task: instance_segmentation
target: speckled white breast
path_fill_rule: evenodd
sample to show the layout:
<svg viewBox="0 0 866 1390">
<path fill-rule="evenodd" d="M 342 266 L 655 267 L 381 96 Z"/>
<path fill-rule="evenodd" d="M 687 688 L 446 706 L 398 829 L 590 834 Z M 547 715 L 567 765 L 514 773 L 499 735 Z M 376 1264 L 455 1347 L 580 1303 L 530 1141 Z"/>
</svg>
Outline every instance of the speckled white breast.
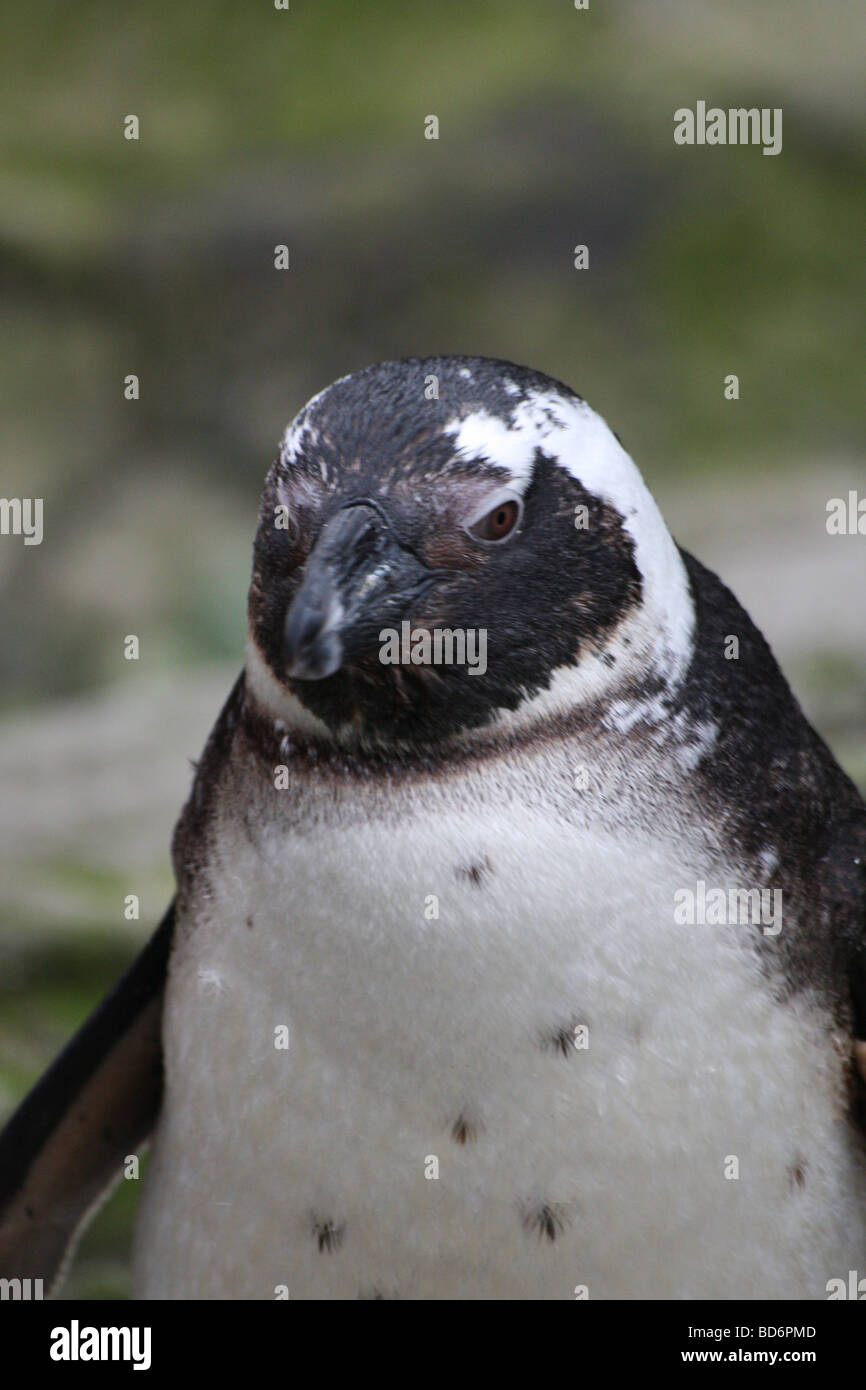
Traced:
<svg viewBox="0 0 866 1390">
<path fill-rule="evenodd" d="M 699 876 L 722 872 L 685 840 L 668 849 L 639 834 L 564 825 L 553 812 L 505 804 L 482 815 L 448 812 L 420 790 L 400 822 L 271 829 L 256 845 L 230 818 L 220 829 L 212 891 L 179 930 L 166 1010 L 167 1094 L 137 1233 L 137 1293 L 145 1298 L 272 1298 L 285 1285 L 291 1298 L 555 1298 L 658 1297 L 824 1297 L 826 1281 L 866 1262 L 866 1191 L 839 1101 L 841 1066 L 820 1015 L 773 1003 L 749 943 L 754 927 L 676 926 L 672 894 Z M 572 1045 L 578 1026 L 588 1027 L 587 1048 Z"/>
</svg>

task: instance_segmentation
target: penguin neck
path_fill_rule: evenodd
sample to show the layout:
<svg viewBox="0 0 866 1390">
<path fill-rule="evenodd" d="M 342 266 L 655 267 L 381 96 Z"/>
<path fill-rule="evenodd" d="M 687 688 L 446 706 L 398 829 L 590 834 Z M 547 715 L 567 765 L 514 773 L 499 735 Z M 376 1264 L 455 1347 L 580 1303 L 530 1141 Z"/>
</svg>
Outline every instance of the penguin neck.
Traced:
<svg viewBox="0 0 866 1390">
<path fill-rule="evenodd" d="M 360 735 L 350 726 L 336 730 L 310 711 L 274 674 L 250 633 L 247 640 L 245 678 L 247 718 L 254 738 L 270 756 L 275 747 L 316 750 L 327 759 L 328 754 L 378 764 L 393 761 L 403 764 L 460 761 L 469 756 L 498 755 L 532 742 L 581 735 L 594 740 L 610 735 L 616 741 L 638 724 L 664 724 L 678 699 L 691 652 L 674 651 L 664 632 L 653 632 L 643 613 L 634 614 L 601 650 L 578 664 L 555 671 L 547 688 L 526 698 L 513 710 L 502 710 L 486 724 L 455 732 L 435 743 L 390 739 L 384 730 L 380 736 Z"/>
</svg>

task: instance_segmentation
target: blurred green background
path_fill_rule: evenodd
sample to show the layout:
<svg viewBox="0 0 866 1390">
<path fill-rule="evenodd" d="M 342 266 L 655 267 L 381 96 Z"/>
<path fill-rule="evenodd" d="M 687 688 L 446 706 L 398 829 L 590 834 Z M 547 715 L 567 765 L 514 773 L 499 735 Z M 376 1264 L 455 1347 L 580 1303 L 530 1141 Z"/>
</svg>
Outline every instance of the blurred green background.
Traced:
<svg viewBox="0 0 866 1390">
<path fill-rule="evenodd" d="M 679 539 L 721 572 L 762 625 L 810 715 L 853 775 L 866 784 L 866 539 L 826 535 L 826 500 L 866 486 L 862 401 L 866 88 L 861 77 L 866 24 L 861 2 L 642 0 L 530 3 L 292 0 L 288 12 L 267 3 L 79 3 L 0 10 L 2 494 L 45 498 L 43 545 L 0 537 L 3 628 L 0 710 L 0 1117 L 9 1110 L 135 951 L 172 892 L 167 843 L 197 754 L 242 656 L 246 582 L 260 484 L 288 418 L 328 380 L 380 358 L 456 351 L 513 358 L 568 382 L 611 422 L 637 460 Z M 672 112 L 696 103 L 783 108 L 783 152 L 674 145 Z M 66 1292 L 75 1298 L 124 1295 L 135 1184 L 124 1183 L 88 1233 Z M 140 894 L 142 922 L 123 921 L 125 894 Z M 290 246 L 291 270 L 274 271 L 274 245 Z M 139 635 L 141 660 L 123 660 L 125 634 Z M 575 244 L 590 246 L 590 270 L 573 269 Z M 140 376 L 140 400 L 123 399 L 126 374 Z M 724 399 L 725 374 L 739 375 L 740 400 Z M 122 138 L 127 114 L 140 117 L 140 140 Z M 423 139 L 428 114 L 440 118 L 439 141 Z"/>
</svg>

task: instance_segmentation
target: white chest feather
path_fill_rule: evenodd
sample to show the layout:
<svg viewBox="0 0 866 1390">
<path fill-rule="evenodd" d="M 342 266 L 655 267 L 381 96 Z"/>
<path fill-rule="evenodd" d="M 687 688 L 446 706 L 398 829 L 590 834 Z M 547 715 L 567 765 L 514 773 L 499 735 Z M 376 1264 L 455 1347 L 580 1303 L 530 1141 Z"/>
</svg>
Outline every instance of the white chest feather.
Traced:
<svg viewBox="0 0 866 1390">
<path fill-rule="evenodd" d="M 221 829 L 211 896 L 184 926 L 173 961 L 166 1019 L 167 1095 L 139 1227 L 136 1276 L 142 1297 L 271 1297 L 284 1285 L 292 1298 L 503 1298 L 646 1297 L 824 1297 L 825 1282 L 866 1260 L 866 1190 L 838 1099 L 841 1067 L 819 1014 L 774 1002 L 749 944 L 754 927 L 682 926 L 674 922 L 674 891 L 713 871 L 685 841 L 670 852 L 645 837 L 564 825 L 553 813 L 503 808 L 484 817 L 446 812 L 418 794 L 417 811 L 399 822 L 272 832 L 256 845 L 231 822 Z"/>
</svg>

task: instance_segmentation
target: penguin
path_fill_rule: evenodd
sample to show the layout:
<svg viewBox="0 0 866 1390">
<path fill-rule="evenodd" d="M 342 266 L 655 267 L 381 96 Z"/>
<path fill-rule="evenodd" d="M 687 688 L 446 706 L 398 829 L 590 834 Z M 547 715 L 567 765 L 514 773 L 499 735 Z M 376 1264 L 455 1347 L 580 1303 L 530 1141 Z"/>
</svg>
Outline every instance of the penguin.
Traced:
<svg viewBox="0 0 866 1390">
<path fill-rule="evenodd" d="M 722 581 L 677 545 L 619 436 L 568 386 L 511 362 L 450 355 L 382 363 L 343 377 L 309 401 L 286 432 L 262 492 L 249 595 L 245 664 L 206 745 L 172 841 L 177 894 L 150 944 L 7 1124 L 0 1141 L 0 1273 L 59 1282 L 77 1234 L 128 1156 L 153 1139 L 134 1240 L 134 1294 L 141 1299 L 817 1299 L 866 1260 L 866 806 L 798 706 L 763 637 Z"/>
</svg>

